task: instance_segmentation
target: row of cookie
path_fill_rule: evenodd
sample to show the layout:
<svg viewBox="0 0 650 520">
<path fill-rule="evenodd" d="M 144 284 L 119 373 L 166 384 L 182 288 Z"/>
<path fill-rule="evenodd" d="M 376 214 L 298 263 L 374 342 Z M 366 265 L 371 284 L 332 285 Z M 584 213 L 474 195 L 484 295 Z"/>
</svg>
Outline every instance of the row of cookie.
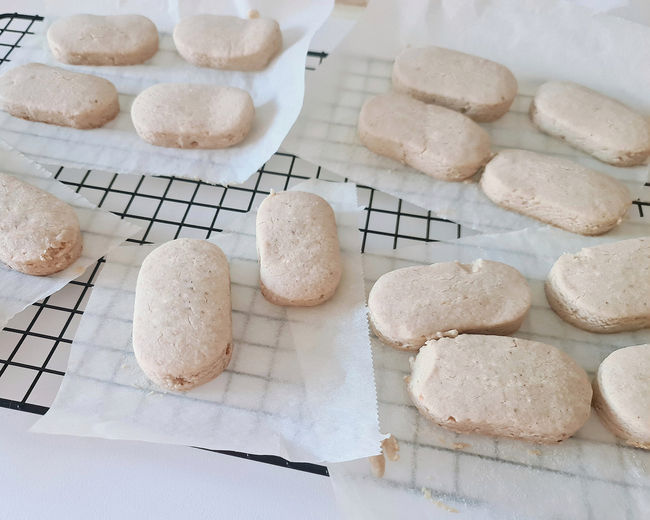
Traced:
<svg viewBox="0 0 650 520">
<path fill-rule="evenodd" d="M 244 90 L 235 87 L 195 84 L 162 83 L 154 85 L 146 89 L 136 97 L 131 107 L 131 118 L 138 135 L 149 144 L 167 147 L 213 149 L 233 146 L 244 140 L 250 131 L 254 121 L 255 109 L 251 96 Z M 15 117 L 62 126 L 84 129 L 101 127 L 116 117 L 120 110 L 117 88 L 109 81 L 92 75 L 79 73 L 38 63 L 30 63 L 13 68 L 0 77 L 0 107 Z"/>
<path fill-rule="evenodd" d="M 531 305 L 530 289 L 518 270 L 501 263 L 479 259 L 469 266 L 455 262 L 401 269 L 383 275 L 372 288 L 368 302 L 370 322 L 378 337 L 396 348 L 418 351 L 407 387 L 417 407 L 434 422 L 455 431 L 515 437 L 540 442 L 557 442 L 572 435 L 588 419 L 592 393 L 586 373 L 570 357 L 550 345 L 500 335 L 517 331 Z M 142 371 L 159 386 L 175 390 L 187 390 L 217 377 L 228 365 L 233 351 L 228 260 L 218 247 L 204 240 L 178 239 L 156 248 L 144 261 L 137 280 L 133 325 L 133 349 Z M 256 237 L 260 266 L 260 290 L 269 302 L 279 305 L 308 306 L 321 304 L 333 296 L 341 279 L 342 269 L 335 219 L 330 205 L 318 196 L 301 192 L 272 193 L 259 208 L 256 221 Z M 564 319 L 585 329 L 601 332 L 629 330 L 650 326 L 649 304 L 650 240 L 634 239 L 584 250 L 574 255 L 563 255 L 552 268 L 546 287 L 550 305 Z M 20 203 L 5 204 L 0 224 L 0 261 L 27 274 L 45 275 L 66 268 L 80 255 L 82 244 L 78 221 L 71 207 L 49 194 L 3 173 L 0 177 L 0 194 Z M 594 385 L 595 405 L 615 434 L 640 447 L 650 447 L 650 432 L 647 426 L 650 345 L 619 350 L 602 364 Z"/>
<path fill-rule="evenodd" d="M 247 91 L 232 87 L 192 84 L 159 84 L 148 88 L 137 96 L 131 108 L 132 121 L 139 136 L 150 144 L 164 147 L 210 149 L 230 147 L 239 143 L 250 133 L 256 109 Z M 117 89 L 109 80 L 31 62 L 11 70 L 0 78 L 0 107 L 12 115 L 24 119 L 81 129 L 101 127 L 116 117 L 120 109 Z M 231 16 L 198 15 L 181 20 L 174 29 L 174 40 L 179 54 L 195 65 L 231 70 L 259 70 L 264 68 L 281 49 L 282 37 L 277 21 L 265 19 L 247 20 Z M 65 63 L 77 65 L 128 65 L 145 62 L 158 50 L 158 31 L 150 20 L 138 15 L 97 16 L 93 15 L 76 15 L 58 20 L 51 25 L 47 34 L 49 44 L 56 59 Z"/>
<path fill-rule="evenodd" d="M 569 160 L 521 150 L 506 150 L 493 155 L 488 133 L 474 122 L 495 121 L 508 111 L 517 93 L 517 80 L 507 68 L 489 60 L 438 47 L 408 48 L 395 59 L 392 74 L 393 92 L 374 96 L 365 102 L 359 115 L 358 130 L 361 142 L 372 152 L 397 160 L 437 179 L 448 181 L 460 181 L 470 178 L 484 168 L 480 185 L 487 197 L 500 206 L 569 231 L 586 235 L 597 235 L 607 232 L 621 222 L 632 202 L 630 192 L 618 180 Z M 585 87 L 569 82 L 547 82 L 539 88 L 530 106 L 530 118 L 541 131 L 561 139 L 604 162 L 618 166 L 633 166 L 643 163 L 650 154 L 650 130 L 644 118 L 625 105 Z"/>
<path fill-rule="evenodd" d="M 187 61 L 197 66 L 228 70 L 249 71 L 263 70 L 282 47 L 282 34 L 276 20 L 260 18 L 257 12 L 251 10 L 250 19 L 220 15 L 200 14 L 182 19 L 174 28 L 173 40 L 178 53 Z M 60 62 L 73 65 L 116 66 L 133 65 L 143 63 L 153 57 L 158 50 L 159 40 L 158 31 L 154 23 L 147 17 L 135 14 L 102 16 L 87 14 L 80 14 L 57 19 L 48 29 L 47 40 L 53 55 Z"/>
<path fill-rule="evenodd" d="M 457 432 L 512 437 L 538 442 L 558 442 L 574 434 L 588 419 L 592 402 L 592 390 L 586 373 L 574 360 L 555 347 L 533 341 L 508 337 L 519 329 L 531 305 L 531 293 L 526 280 L 515 268 L 499 262 L 478 260 L 470 264 L 449 262 L 403 268 L 384 274 L 374 284 L 368 298 L 370 325 L 379 339 L 394 348 L 417 352 L 407 384 L 408 392 L 417 408 L 436 424 Z M 639 238 L 597 246 L 561 256 L 551 269 L 545 287 L 550 306 L 561 318 L 578 327 L 594 332 L 609 333 L 650 327 L 650 238 Z M 619 349 L 604 361 L 594 382 L 594 406 L 601 414 L 605 423 L 615 434 L 636 446 L 650 448 L 650 377 L 650 345 Z"/>
<path fill-rule="evenodd" d="M 219 247 L 207 241 L 194 239 L 179 239 L 164 244 L 153 251 L 144 260 L 137 279 L 133 323 L 133 347 L 137 362 L 148 378 L 163 388 L 185 391 L 216 378 L 228 365 L 233 352 L 229 268 L 227 259 Z M 333 297 L 341 278 L 342 268 L 335 217 L 332 209 L 326 201 L 314 194 L 293 191 L 271 194 L 260 205 L 256 219 L 256 241 L 259 259 L 260 289 L 265 298 L 272 304 L 284 306 L 316 306 Z"/>
<path fill-rule="evenodd" d="M 158 247 L 144 260 L 137 282 L 134 321 L 134 348 L 139 364 L 150 379 L 165 388 L 186 390 L 214 378 L 225 369 L 232 354 L 232 338 L 229 270 L 227 258 L 217 246 L 203 240 L 178 239 Z M 271 193 L 262 203 L 257 213 L 256 237 L 260 266 L 260 289 L 266 299 L 275 305 L 290 306 L 314 306 L 324 303 L 334 295 L 343 273 L 335 216 L 331 206 L 319 196 L 304 192 Z M 29 275 L 49 275 L 67 268 L 79 258 L 84 243 L 74 208 L 52 195 L 8 174 L 0 173 L 0 261 L 13 269 Z"/>
</svg>

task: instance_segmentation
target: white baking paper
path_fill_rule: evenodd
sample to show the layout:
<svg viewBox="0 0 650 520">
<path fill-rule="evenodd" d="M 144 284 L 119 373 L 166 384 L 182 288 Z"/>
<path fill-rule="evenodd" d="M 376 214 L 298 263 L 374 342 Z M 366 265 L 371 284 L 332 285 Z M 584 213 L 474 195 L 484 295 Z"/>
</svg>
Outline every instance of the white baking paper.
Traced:
<svg viewBox="0 0 650 520">
<path fill-rule="evenodd" d="M 65 270 L 48 276 L 31 276 L 11 269 L 0 261 L 0 327 L 4 327 L 9 319 L 29 305 L 59 290 L 72 280 L 82 275 L 89 266 L 138 231 L 138 227 L 106 211 L 99 209 L 77 193 L 53 178 L 52 174 L 40 165 L 30 160 L 0 140 L 0 172 L 9 174 L 24 182 L 31 184 L 52 194 L 71 205 L 74 209 L 78 217 L 83 240 L 83 247 L 81 257 Z"/>
<path fill-rule="evenodd" d="M 646 518 L 650 507 L 650 452 L 625 446 L 606 430 L 595 413 L 574 437 L 555 445 L 543 445 L 485 436 L 455 434 L 437 426 L 419 414 L 406 393 L 403 378 L 410 373 L 409 359 L 412 355 L 387 346 L 372 337 L 381 430 L 397 437 L 400 447 L 398 462 L 386 461 L 386 473 L 383 479 L 372 477 L 367 459 L 328 466 L 341 510 L 345 518 L 364 519 L 402 518 L 581 519 Z M 600 362 L 617 348 L 650 342 L 650 330 L 613 334 L 595 334 L 578 329 L 561 320 L 548 306 L 543 289 L 544 280 L 551 266 L 563 251 L 578 251 L 585 243 L 580 237 L 548 227 L 543 229 L 530 229 L 497 235 L 476 235 L 451 242 L 410 247 L 381 254 L 364 254 L 364 267 L 368 291 L 379 276 L 396 268 L 445 261 L 469 262 L 482 258 L 508 263 L 521 271 L 528 280 L 532 291 L 532 307 L 520 330 L 513 336 L 545 342 L 566 351 L 593 377 Z M 589 240 L 589 245 L 613 239 L 601 237 Z"/>
<path fill-rule="evenodd" d="M 100 1 L 83 2 L 83 6 L 70 0 L 46 2 L 46 19 L 31 26 L 36 36 L 26 36 L 21 41 L 21 47 L 12 52 L 10 63 L 3 66 L 2 71 L 27 62 L 37 61 L 103 77 L 111 81 L 119 92 L 121 109 L 117 118 L 99 129 L 81 130 L 26 121 L 0 112 L 0 136 L 23 152 L 45 163 L 128 173 L 184 176 L 216 183 L 243 182 L 263 164 L 277 149 L 299 113 L 303 97 L 306 52 L 312 36 L 325 20 L 332 8 L 333 0 L 278 0 L 273 2 L 230 0 L 210 1 L 170 0 L 166 2 Z M 240 145 L 220 150 L 184 150 L 153 146 L 140 139 L 131 123 L 130 109 L 135 96 L 149 86 L 162 82 L 213 84 L 239 87 L 251 93 L 256 109 L 255 120 L 250 134 Z M 283 51 L 264 70 L 256 72 L 225 71 L 196 67 L 187 62 L 176 52 L 171 35 L 174 26 L 181 18 L 198 13 L 228 14 L 246 17 L 251 9 L 257 9 L 262 16 L 277 19 L 283 34 Z M 139 13 L 153 18 L 160 31 L 160 49 L 152 59 L 141 65 L 114 67 L 71 66 L 56 62 L 47 47 L 45 32 L 56 17 L 72 14 L 80 11 L 104 14 Z"/>
<path fill-rule="evenodd" d="M 234 353 L 228 369 L 216 379 L 186 393 L 164 392 L 148 381 L 139 368 L 132 351 L 131 336 L 135 282 L 142 260 L 156 246 L 122 247 L 109 257 L 97 280 L 72 346 L 68 369 L 59 392 L 49 412 L 35 425 L 32 431 L 169 443 L 276 455 L 295 460 L 340 461 L 378 453 L 380 439 L 373 372 L 364 299 L 356 194 L 354 185 L 310 181 L 292 188 L 319 193 L 335 207 L 344 267 L 343 278 L 333 299 L 313 309 L 288 309 L 267 303 L 259 290 L 257 256 L 255 244 L 255 212 L 224 225 L 237 231 L 216 234 L 210 240 L 219 245 L 230 260 L 232 287 Z"/>
<path fill-rule="evenodd" d="M 578 82 L 621 100 L 643 113 L 650 113 L 650 96 L 645 86 L 650 84 L 650 28 L 612 16 L 596 14 L 586 8 L 558 0 L 540 2 L 533 0 L 373 0 L 356 26 L 316 72 L 308 77 L 303 111 L 283 144 L 283 149 L 361 184 L 379 189 L 434 212 L 440 216 L 484 232 L 506 231 L 542 225 L 537 221 L 497 207 L 479 189 L 476 179 L 460 183 L 439 181 L 397 162 L 373 153 L 362 145 L 357 134 L 357 118 L 362 105 L 369 97 L 391 90 L 391 73 L 394 57 L 406 46 L 440 45 L 494 60 L 509 66 L 519 81 L 519 93 L 509 113 L 496 122 L 481 125 L 490 133 L 495 153 L 504 148 L 520 148 L 570 158 L 586 166 L 608 174 L 626 183 L 636 199 L 641 185 L 648 180 L 648 167 L 619 168 L 604 164 L 556 139 L 538 132 L 529 120 L 528 109 L 537 86 L 548 80 L 569 80 Z"/>
</svg>

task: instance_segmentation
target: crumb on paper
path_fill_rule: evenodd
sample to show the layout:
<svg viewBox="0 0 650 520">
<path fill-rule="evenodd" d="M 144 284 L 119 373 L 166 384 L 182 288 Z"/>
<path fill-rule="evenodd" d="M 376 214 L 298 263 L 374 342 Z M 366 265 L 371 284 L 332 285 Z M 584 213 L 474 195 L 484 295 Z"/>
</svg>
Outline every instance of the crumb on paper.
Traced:
<svg viewBox="0 0 650 520">
<path fill-rule="evenodd" d="M 538 449 L 530 449 L 527 451 L 532 454 L 537 456 L 541 456 L 542 454 L 542 452 Z"/>
<path fill-rule="evenodd" d="M 251 9 L 248 13 L 248 18 L 251 19 L 256 19 L 260 17 L 260 15 L 259 11 L 255 9 Z"/>
<path fill-rule="evenodd" d="M 383 454 L 379 454 L 368 458 L 369 460 L 372 473 L 376 478 L 383 478 L 385 471 L 385 458 Z"/>
<path fill-rule="evenodd" d="M 458 510 L 433 497 L 430 489 L 422 487 L 421 490 L 424 497 L 438 507 L 450 513 L 459 513 Z"/>
<path fill-rule="evenodd" d="M 459 331 L 455 329 L 449 329 L 451 330 L 443 331 L 437 331 L 432 339 L 436 340 L 444 338 L 455 338 L 459 335 Z"/>
<path fill-rule="evenodd" d="M 453 445 L 453 449 L 456 450 L 463 450 L 470 447 L 472 446 L 468 443 L 462 442 L 455 442 Z"/>
<path fill-rule="evenodd" d="M 397 439 L 391 434 L 388 438 L 383 440 L 381 444 L 382 448 L 384 454 L 387 459 L 394 462 L 399 460 L 399 452 L 400 448 Z"/>
</svg>

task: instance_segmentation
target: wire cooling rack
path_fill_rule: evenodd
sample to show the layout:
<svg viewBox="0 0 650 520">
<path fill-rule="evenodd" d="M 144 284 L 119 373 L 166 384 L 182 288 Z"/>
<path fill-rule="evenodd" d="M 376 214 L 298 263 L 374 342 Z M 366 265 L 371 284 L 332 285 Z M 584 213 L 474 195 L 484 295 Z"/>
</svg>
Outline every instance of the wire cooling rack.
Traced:
<svg viewBox="0 0 650 520">
<path fill-rule="evenodd" d="M 141 226 L 143 232 L 129 241 L 140 243 L 158 243 L 181 237 L 206 238 L 220 230 L 220 221 L 229 214 L 247 212 L 272 190 L 282 191 L 305 179 L 316 177 L 321 179 L 337 181 L 345 180 L 289 154 L 277 153 L 244 184 L 226 187 L 183 178 L 124 175 L 100 171 L 48 166 L 57 178 L 99 206 Z M 0 333 L 0 406 L 43 415 L 54 398 L 66 369 L 70 347 L 102 259 L 81 277 L 71 282 L 59 292 L 32 305 L 13 319 Z M 428 212 L 378 191 L 364 187 L 358 187 L 359 199 L 366 211 L 362 232 L 362 251 L 399 247 L 418 242 L 460 237 L 461 229 L 457 224 L 433 216 Z M 0 72 L 3 63 L 11 61 L 10 54 L 20 51 L 21 41 L 32 33 L 32 26 L 43 21 L 42 17 L 14 13 L 0 15 Z M 326 475 L 326 467 L 309 464 L 288 462 L 278 457 L 252 455 L 226 451 L 222 453 Z M 324 52 L 309 51 L 305 68 L 313 71 L 328 54 Z"/>
<path fill-rule="evenodd" d="M 140 243 L 157 243 L 180 237 L 206 238 L 220 230 L 221 219 L 231 213 L 245 213 L 270 192 L 284 190 L 305 179 L 314 177 L 336 181 L 346 180 L 290 154 L 277 153 L 244 184 L 226 187 L 183 178 L 127 175 L 100 171 L 48 166 L 57 178 L 99 206 L 141 226 L 143 232 L 129 241 Z M 32 305 L 13 319 L 0 333 L 0 406 L 43 415 L 53 400 L 66 369 L 70 347 L 102 259 L 81 277 L 71 282 L 59 292 Z M 362 228 L 362 251 L 376 251 L 381 249 L 402 247 L 416 243 L 457 238 L 461 236 L 461 225 L 435 217 L 431 213 L 377 190 L 358 186 L 359 200 L 366 212 Z M 41 17 L 13 13 L 0 15 L 0 74 L 3 63 L 11 61 L 11 52 L 20 52 L 20 42 L 30 35 L 33 24 L 43 22 Z M 226 454 L 325 475 L 326 467 L 311 464 L 289 462 L 281 458 L 222 451 Z M 306 69 L 315 70 L 328 53 L 310 51 L 307 58 Z M 650 201 L 634 201 L 641 218 L 650 211 Z"/>
</svg>

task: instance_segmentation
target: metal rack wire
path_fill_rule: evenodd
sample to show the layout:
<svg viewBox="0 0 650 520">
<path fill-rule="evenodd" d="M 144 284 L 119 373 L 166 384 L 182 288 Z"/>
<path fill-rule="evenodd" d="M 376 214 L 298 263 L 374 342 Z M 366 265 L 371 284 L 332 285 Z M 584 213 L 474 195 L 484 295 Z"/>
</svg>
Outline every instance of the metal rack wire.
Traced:
<svg viewBox="0 0 650 520">
<path fill-rule="evenodd" d="M 292 155 L 278 152 L 243 185 L 225 187 L 182 178 L 141 176 L 59 167 L 51 169 L 57 179 L 71 187 L 99 206 L 140 225 L 144 231 L 130 241 L 138 243 L 162 242 L 180 237 L 206 238 L 220 230 L 220 221 L 226 214 L 247 212 L 272 190 L 284 190 L 305 179 L 315 177 L 327 180 L 344 180 Z M 34 304 L 14 318 L 0 334 L 0 406 L 42 415 L 46 412 L 65 372 L 69 350 L 100 265 L 101 260 L 81 277 L 71 282 L 59 292 Z M 359 198 L 366 211 L 365 221 L 359 232 L 363 233 L 362 250 L 400 247 L 410 243 L 459 237 L 462 229 L 456 224 L 433 216 L 428 212 L 373 189 L 359 186 Z M 42 17 L 14 13 L 0 15 L 0 65 L 10 61 L 11 52 L 19 52 L 22 39 L 31 34 L 33 25 L 42 21 Z M 278 457 L 260 456 L 227 451 L 222 453 L 325 475 L 328 471 L 323 466 L 289 462 Z M 306 68 L 313 71 L 326 57 L 326 52 L 309 51 Z"/>
</svg>

